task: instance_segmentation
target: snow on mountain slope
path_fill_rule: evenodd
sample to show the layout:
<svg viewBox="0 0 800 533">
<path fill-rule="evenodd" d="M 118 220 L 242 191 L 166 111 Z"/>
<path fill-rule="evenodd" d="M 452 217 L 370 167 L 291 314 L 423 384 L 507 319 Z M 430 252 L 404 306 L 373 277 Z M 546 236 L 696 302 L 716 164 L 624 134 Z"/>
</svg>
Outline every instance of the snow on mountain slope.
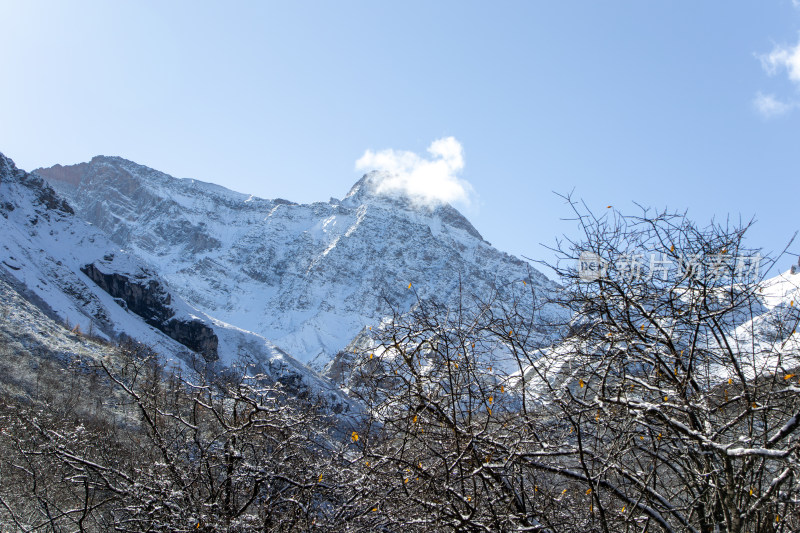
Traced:
<svg viewBox="0 0 800 533">
<path fill-rule="evenodd" d="M 410 308 L 417 295 L 452 302 L 461 286 L 469 293 L 485 295 L 494 288 L 502 291 L 507 284 L 524 280 L 545 293 L 556 286 L 527 264 L 492 247 L 459 212 L 447 204 L 421 205 L 406 196 L 377 194 L 377 186 L 386 175 L 371 173 L 360 179 L 344 199 L 302 206 L 282 199 L 266 200 L 193 180 L 175 178 L 121 158 L 96 156 L 89 163 L 38 170 L 69 202 L 80 216 L 108 233 L 117 244 L 146 259 L 184 300 L 213 316 L 270 339 L 293 356 L 321 371 L 365 326 L 378 324 L 390 311 L 390 304 L 402 310 Z"/>
<path fill-rule="evenodd" d="M 104 232 L 76 216 L 71 208 L 39 177 L 16 168 L 11 160 L 0 153 L 0 277 L 27 294 L 29 300 L 55 318 L 106 339 L 128 337 L 147 344 L 166 357 L 179 359 L 188 365 L 193 360 L 204 360 L 214 368 L 229 366 L 241 358 L 256 365 L 256 369 L 292 387 L 298 393 L 315 393 L 326 397 L 335 410 L 350 410 L 353 403 L 332 385 L 262 337 L 216 320 L 193 308 L 176 295 L 151 266 L 115 245 Z"/>
<path fill-rule="evenodd" d="M 752 296 L 744 298 L 744 285 L 738 292 L 737 307 L 717 313 L 713 320 L 709 319 L 710 314 L 692 325 L 689 336 L 672 329 L 674 345 L 699 353 L 694 364 L 698 367 L 691 376 L 694 381 L 712 388 L 717 385 L 745 379 L 756 381 L 773 375 L 785 380 L 800 374 L 800 338 L 797 334 L 800 324 L 800 264 L 749 287 Z M 626 353 L 629 339 L 602 341 L 578 336 L 563 338 L 559 343 L 529 353 L 534 363 L 509 375 L 509 389 L 518 390 L 524 388 L 533 400 L 547 398 L 551 390 L 558 390 L 569 384 L 577 384 L 595 359 L 600 366 L 605 356 L 613 350 L 621 356 Z M 729 286 L 719 292 L 720 307 L 724 310 L 729 303 Z M 576 320 L 572 327 L 579 327 L 581 322 L 588 324 L 592 322 L 591 318 L 583 316 L 581 321 Z M 664 347 L 653 343 L 652 353 L 656 353 Z M 736 365 L 731 364 L 731 353 L 736 361 Z M 667 352 L 665 361 L 672 355 Z"/>
</svg>

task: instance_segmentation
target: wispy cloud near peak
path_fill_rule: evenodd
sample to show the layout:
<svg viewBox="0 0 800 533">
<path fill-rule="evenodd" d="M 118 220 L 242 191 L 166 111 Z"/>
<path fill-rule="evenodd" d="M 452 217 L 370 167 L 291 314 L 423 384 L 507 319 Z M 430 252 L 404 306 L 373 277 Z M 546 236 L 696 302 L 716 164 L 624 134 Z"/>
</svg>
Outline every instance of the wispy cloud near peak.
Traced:
<svg viewBox="0 0 800 533">
<path fill-rule="evenodd" d="M 446 137 L 433 141 L 427 149 L 428 156 L 421 156 L 413 152 L 388 149 L 378 151 L 366 150 L 363 156 L 356 161 L 355 168 L 362 171 L 377 170 L 388 173 L 377 185 L 377 193 L 402 192 L 417 200 L 425 202 L 439 201 L 452 203 L 459 202 L 469 205 L 474 194 L 472 186 L 466 181 L 458 177 L 464 167 L 464 153 L 462 145 L 453 137 Z"/>
</svg>

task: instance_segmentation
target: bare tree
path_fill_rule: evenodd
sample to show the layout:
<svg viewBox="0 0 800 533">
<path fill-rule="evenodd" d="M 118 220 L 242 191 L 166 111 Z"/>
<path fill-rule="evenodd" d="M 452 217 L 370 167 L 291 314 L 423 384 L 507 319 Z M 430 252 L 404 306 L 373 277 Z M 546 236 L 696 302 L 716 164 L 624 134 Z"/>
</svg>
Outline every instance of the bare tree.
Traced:
<svg viewBox="0 0 800 533">
<path fill-rule="evenodd" d="M 790 531 L 800 529 L 797 430 L 800 420 L 798 345 L 794 335 L 799 316 L 792 301 L 774 307 L 764 299 L 771 289 L 763 278 L 771 263 L 742 244 L 747 227 L 715 224 L 702 228 L 678 214 L 644 212 L 631 218 L 612 212 L 599 218 L 573 203 L 584 233 L 582 241 L 562 241 L 557 248 L 562 261 L 552 266 L 564 284 L 552 303 L 569 311 L 570 324 L 555 321 L 543 332 L 543 318 L 536 294 L 523 298 L 524 284 L 500 288 L 489 298 L 464 297 L 455 307 L 422 300 L 410 314 L 399 314 L 365 347 L 353 376 L 356 389 L 375 414 L 377 428 L 364 445 L 364 460 L 378 468 L 388 524 L 407 520 L 419 527 L 470 531 L 523 530 L 576 531 Z M 547 348 L 540 347 L 548 334 L 559 339 Z"/>
<path fill-rule="evenodd" d="M 558 248 L 564 261 L 555 267 L 567 287 L 559 300 L 574 313 L 572 335 L 531 366 L 529 374 L 544 383 L 576 437 L 563 450 L 572 450 L 581 467 L 575 473 L 595 493 L 594 507 L 607 521 L 652 523 L 667 531 L 777 531 L 798 528 L 798 445 L 794 436 L 800 413 L 796 372 L 800 364 L 794 332 L 799 316 L 792 303 L 769 309 L 762 293 L 771 291 L 764 279 L 771 263 L 742 243 L 748 225 L 713 224 L 701 229 L 681 215 L 643 211 L 639 216 L 625 217 L 615 212 L 598 218 L 574 204 L 586 240 Z M 587 274 L 586 261 L 594 261 L 599 268 Z"/>
<path fill-rule="evenodd" d="M 560 505 L 562 493 L 553 491 L 550 472 L 530 469 L 522 460 L 545 433 L 554 431 L 539 411 L 525 413 L 525 397 L 511 390 L 512 373 L 545 338 L 537 298 L 528 284 L 520 279 L 512 285 L 499 288 L 485 300 L 465 294 L 458 305 L 448 306 L 432 301 L 420 301 L 410 313 L 395 313 L 394 319 L 374 334 L 373 342 L 359 354 L 351 379 L 355 391 L 374 415 L 374 426 L 365 432 L 361 460 L 371 471 L 369 489 L 378 491 L 385 527 L 392 529 L 475 531 L 537 530 L 566 531 L 581 519 Z"/>
<path fill-rule="evenodd" d="M 331 518 L 330 501 L 339 492 L 330 489 L 329 481 L 348 473 L 338 465 L 341 450 L 331 444 L 330 423 L 315 405 L 298 401 L 257 375 L 249 376 L 243 371 L 228 373 L 225 380 L 208 378 L 203 371 L 186 376 L 164 369 L 157 355 L 131 343 L 98 365 L 108 390 L 107 411 L 100 417 L 84 417 L 73 411 L 64 415 L 45 406 L 2 405 L 0 445 L 5 453 L 0 463 L 3 486 L 0 492 L 3 522 L 23 531 L 51 530 L 110 531 L 283 531 L 306 530 Z"/>
</svg>

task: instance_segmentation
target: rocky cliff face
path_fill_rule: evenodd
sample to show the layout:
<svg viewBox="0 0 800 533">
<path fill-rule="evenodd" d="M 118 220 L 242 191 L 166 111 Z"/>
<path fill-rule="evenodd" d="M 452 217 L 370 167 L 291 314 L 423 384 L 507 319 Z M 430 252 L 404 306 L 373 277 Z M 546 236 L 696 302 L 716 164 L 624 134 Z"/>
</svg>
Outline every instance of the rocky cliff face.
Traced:
<svg viewBox="0 0 800 533">
<path fill-rule="evenodd" d="M 74 214 L 73 210 L 63 198 L 57 195 L 53 188 L 39 176 L 31 174 L 17 168 L 11 160 L 0 154 L 0 185 L 4 182 L 7 187 L 13 187 L 19 185 L 25 187 L 30 195 L 31 205 L 37 207 L 42 207 L 37 214 L 49 219 L 50 212 L 65 214 Z M 10 197 L 0 198 L 0 215 L 7 219 L 9 213 L 16 208 Z M 31 219 L 36 220 L 38 216 Z"/>
<path fill-rule="evenodd" d="M 89 164 L 87 163 L 78 163 L 80 164 L 64 166 L 57 164 L 47 169 L 48 178 L 58 183 L 63 183 L 67 185 L 75 187 L 79 186 L 82 178 L 86 174 Z"/>
<path fill-rule="evenodd" d="M 128 310 L 143 318 L 145 322 L 192 350 L 200 354 L 209 362 L 218 361 L 218 338 L 211 327 L 198 320 L 182 320 L 174 318 L 175 312 L 170 306 L 171 297 L 168 291 L 155 279 L 149 276 L 143 275 L 137 280 L 116 272 L 104 273 L 96 263 L 82 266 L 81 271 Z"/>
<path fill-rule="evenodd" d="M 120 158 L 96 157 L 84 167 L 37 170 L 68 198 L 78 215 L 105 231 L 120 246 L 146 259 L 181 297 L 212 316 L 273 340 L 281 348 L 320 371 L 363 329 L 377 324 L 394 309 L 405 310 L 420 296 L 449 301 L 460 293 L 484 295 L 524 281 L 546 295 L 555 286 L 525 262 L 494 249 L 458 211 L 447 204 L 421 205 L 404 196 L 377 194 L 382 174 L 370 173 L 357 182 L 344 199 L 301 205 L 282 200 L 267 200 L 231 191 L 218 186 L 186 179 L 180 180 Z M 544 307 L 542 313 L 556 312 Z"/>
</svg>

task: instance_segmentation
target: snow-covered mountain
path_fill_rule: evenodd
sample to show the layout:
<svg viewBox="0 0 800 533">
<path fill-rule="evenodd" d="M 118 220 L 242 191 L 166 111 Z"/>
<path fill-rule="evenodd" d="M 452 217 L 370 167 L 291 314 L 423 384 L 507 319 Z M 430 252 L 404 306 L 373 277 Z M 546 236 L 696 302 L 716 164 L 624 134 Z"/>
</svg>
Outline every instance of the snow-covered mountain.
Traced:
<svg viewBox="0 0 800 533">
<path fill-rule="evenodd" d="M 420 297 L 435 297 L 444 303 L 457 297 L 460 285 L 468 293 L 483 295 L 524 280 L 545 295 L 556 286 L 526 263 L 492 247 L 458 211 L 447 204 L 423 205 L 402 194 L 378 194 L 378 185 L 385 175 L 373 172 L 360 179 L 343 199 L 303 205 L 280 199 L 267 200 L 190 179 L 178 179 L 118 157 L 94 157 L 89 163 L 36 170 L 73 206 L 75 213 L 107 234 L 117 244 L 147 261 L 177 294 L 193 306 L 218 319 L 264 337 L 312 368 L 321 370 L 365 328 L 379 324 L 394 308 L 405 311 Z"/>
<path fill-rule="evenodd" d="M 213 365 L 230 365 L 239 357 L 251 358 L 276 379 L 325 394 L 345 410 L 351 404 L 325 375 L 345 382 L 348 353 L 369 342 L 368 328 L 382 325 L 393 311 L 407 312 L 419 298 L 434 298 L 446 304 L 462 296 L 511 293 L 523 281 L 544 299 L 559 288 L 528 264 L 493 248 L 459 212 L 447 204 L 422 204 L 400 193 L 378 193 L 384 175 L 372 172 L 360 179 L 343 199 L 303 205 L 280 199 L 266 200 L 195 180 L 179 179 L 117 157 L 98 157 L 80 165 L 51 167 L 28 174 L 0 154 L 0 249 L 2 256 L 0 275 L 12 288 L 55 317 L 106 338 L 130 337 L 147 343 L 164 354 L 187 361 L 198 356 Z M 796 274 L 785 273 L 766 283 L 763 306 L 747 324 L 734 324 L 730 334 L 751 329 L 768 338 L 770 317 L 798 300 Z M 546 305 L 536 307 L 544 324 L 567 321 L 563 311 Z M 568 357 L 555 356 L 555 364 L 563 365 Z"/>
<path fill-rule="evenodd" d="M 130 338 L 145 343 L 167 357 L 189 366 L 199 362 L 213 369 L 229 366 L 243 358 L 274 380 L 283 382 L 298 394 L 315 394 L 325 398 L 335 411 L 350 410 L 354 404 L 329 381 L 313 372 L 263 337 L 217 320 L 188 304 L 162 279 L 154 267 L 111 241 L 106 233 L 75 215 L 71 207 L 40 177 L 16 168 L 12 161 L 0 153 L 0 279 L 3 283 L 5 316 L 21 316 L 20 323 L 29 322 L 21 330 L 37 342 L 53 344 L 57 339 L 49 327 L 32 318 L 33 314 L 12 303 L 24 300 L 59 322 L 74 325 L 76 331 L 103 339 Z"/>
</svg>

